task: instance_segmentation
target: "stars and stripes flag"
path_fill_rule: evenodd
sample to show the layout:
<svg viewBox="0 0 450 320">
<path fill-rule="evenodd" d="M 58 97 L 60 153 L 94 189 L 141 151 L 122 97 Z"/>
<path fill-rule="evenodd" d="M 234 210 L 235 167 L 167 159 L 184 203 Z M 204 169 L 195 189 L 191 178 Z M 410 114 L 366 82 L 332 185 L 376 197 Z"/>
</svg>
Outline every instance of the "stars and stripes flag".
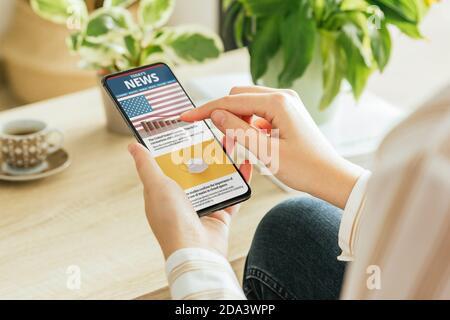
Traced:
<svg viewBox="0 0 450 320">
<path fill-rule="evenodd" d="M 166 85 L 128 96 L 118 99 L 123 109 L 130 119 L 137 130 L 143 130 L 142 123 L 144 121 L 149 121 L 165 119 L 171 119 L 192 108 L 193 106 L 181 87 L 177 82 L 166 84 Z"/>
</svg>

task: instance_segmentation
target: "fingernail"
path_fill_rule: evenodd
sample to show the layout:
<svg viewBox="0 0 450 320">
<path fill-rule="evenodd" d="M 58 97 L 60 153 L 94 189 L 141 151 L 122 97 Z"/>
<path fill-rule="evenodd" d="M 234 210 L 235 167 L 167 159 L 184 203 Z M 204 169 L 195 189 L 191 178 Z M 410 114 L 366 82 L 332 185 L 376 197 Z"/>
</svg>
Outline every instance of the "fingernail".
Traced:
<svg viewBox="0 0 450 320">
<path fill-rule="evenodd" d="M 180 118 L 183 118 L 187 116 L 188 117 L 193 115 L 195 111 L 194 110 L 190 110 L 185 112 L 184 111 L 181 115 L 180 113 Z"/>
<path fill-rule="evenodd" d="M 214 123 L 217 127 L 218 126 L 222 127 L 226 119 L 226 115 L 223 111 L 217 110 L 218 111 L 214 111 L 211 115 L 211 119 Z"/>
</svg>

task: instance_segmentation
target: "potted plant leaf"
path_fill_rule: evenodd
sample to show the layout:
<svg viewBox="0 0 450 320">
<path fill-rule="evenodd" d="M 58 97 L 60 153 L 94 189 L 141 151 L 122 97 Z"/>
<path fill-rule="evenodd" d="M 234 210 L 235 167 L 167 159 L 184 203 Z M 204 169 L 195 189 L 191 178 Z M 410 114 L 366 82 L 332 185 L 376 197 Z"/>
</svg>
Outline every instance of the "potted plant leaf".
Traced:
<svg viewBox="0 0 450 320">
<path fill-rule="evenodd" d="M 80 57 L 80 67 L 97 70 L 99 76 L 156 62 L 164 62 L 171 64 L 202 62 L 219 56 L 223 49 L 222 43 L 219 37 L 214 33 L 197 26 L 180 26 L 170 27 L 165 25 L 172 14 L 176 0 L 105 0 L 93 10 L 89 10 L 84 0 L 30 0 L 33 10 L 40 16 L 55 23 L 64 24 L 72 31 L 67 40 L 68 48 Z M 104 95 L 104 101 L 108 128 L 113 131 L 123 133 L 129 132 L 108 97 Z"/>
<path fill-rule="evenodd" d="M 317 123 L 324 123 L 330 114 L 330 107 L 341 92 L 343 82 L 348 83 L 356 100 L 360 97 L 371 74 L 376 70 L 383 71 L 388 63 L 391 51 L 391 38 L 389 26 L 395 26 L 408 36 L 417 39 L 422 38 L 419 26 L 433 0 L 229 0 L 224 3 L 226 13 L 224 30 L 232 30 L 237 46 L 247 46 L 251 60 L 251 72 L 254 82 L 274 87 L 292 88 L 300 94 L 305 105 Z"/>
</svg>

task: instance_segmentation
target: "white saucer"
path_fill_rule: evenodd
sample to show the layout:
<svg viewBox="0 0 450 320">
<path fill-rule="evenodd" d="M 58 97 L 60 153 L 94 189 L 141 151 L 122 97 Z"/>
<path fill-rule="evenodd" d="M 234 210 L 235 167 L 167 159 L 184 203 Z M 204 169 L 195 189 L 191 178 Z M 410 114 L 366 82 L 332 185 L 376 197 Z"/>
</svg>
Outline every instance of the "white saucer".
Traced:
<svg viewBox="0 0 450 320">
<path fill-rule="evenodd" d="M 8 163 L 4 162 L 1 165 L 1 171 L 13 176 L 19 176 L 30 175 L 40 173 L 49 168 L 47 167 L 49 166 L 47 161 L 43 162 L 37 166 L 29 168 L 17 168 L 9 165 Z"/>
<path fill-rule="evenodd" d="M 71 163 L 69 155 L 64 149 L 60 149 L 48 156 L 47 160 L 37 167 L 29 169 L 25 169 L 13 168 L 2 161 L 0 157 L 0 180 L 11 181 L 28 181 L 35 180 L 47 177 L 58 173 L 62 171 L 68 167 Z"/>
</svg>

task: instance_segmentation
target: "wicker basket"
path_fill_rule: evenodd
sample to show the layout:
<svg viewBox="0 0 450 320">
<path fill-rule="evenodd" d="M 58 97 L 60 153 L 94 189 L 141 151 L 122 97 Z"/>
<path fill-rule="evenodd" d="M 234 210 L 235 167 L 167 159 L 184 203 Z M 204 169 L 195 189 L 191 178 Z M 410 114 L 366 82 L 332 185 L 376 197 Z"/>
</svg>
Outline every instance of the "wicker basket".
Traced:
<svg viewBox="0 0 450 320">
<path fill-rule="evenodd" d="M 2 44 L 1 53 L 4 62 L 7 79 L 11 89 L 17 97 L 25 102 L 32 102 L 49 98 L 84 89 L 96 85 L 96 73 L 81 70 L 77 67 L 78 57 L 70 55 L 64 41 L 68 33 L 65 26 L 53 24 L 42 19 L 32 11 L 27 1 L 17 1 L 15 14 L 9 29 Z"/>
</svg>

